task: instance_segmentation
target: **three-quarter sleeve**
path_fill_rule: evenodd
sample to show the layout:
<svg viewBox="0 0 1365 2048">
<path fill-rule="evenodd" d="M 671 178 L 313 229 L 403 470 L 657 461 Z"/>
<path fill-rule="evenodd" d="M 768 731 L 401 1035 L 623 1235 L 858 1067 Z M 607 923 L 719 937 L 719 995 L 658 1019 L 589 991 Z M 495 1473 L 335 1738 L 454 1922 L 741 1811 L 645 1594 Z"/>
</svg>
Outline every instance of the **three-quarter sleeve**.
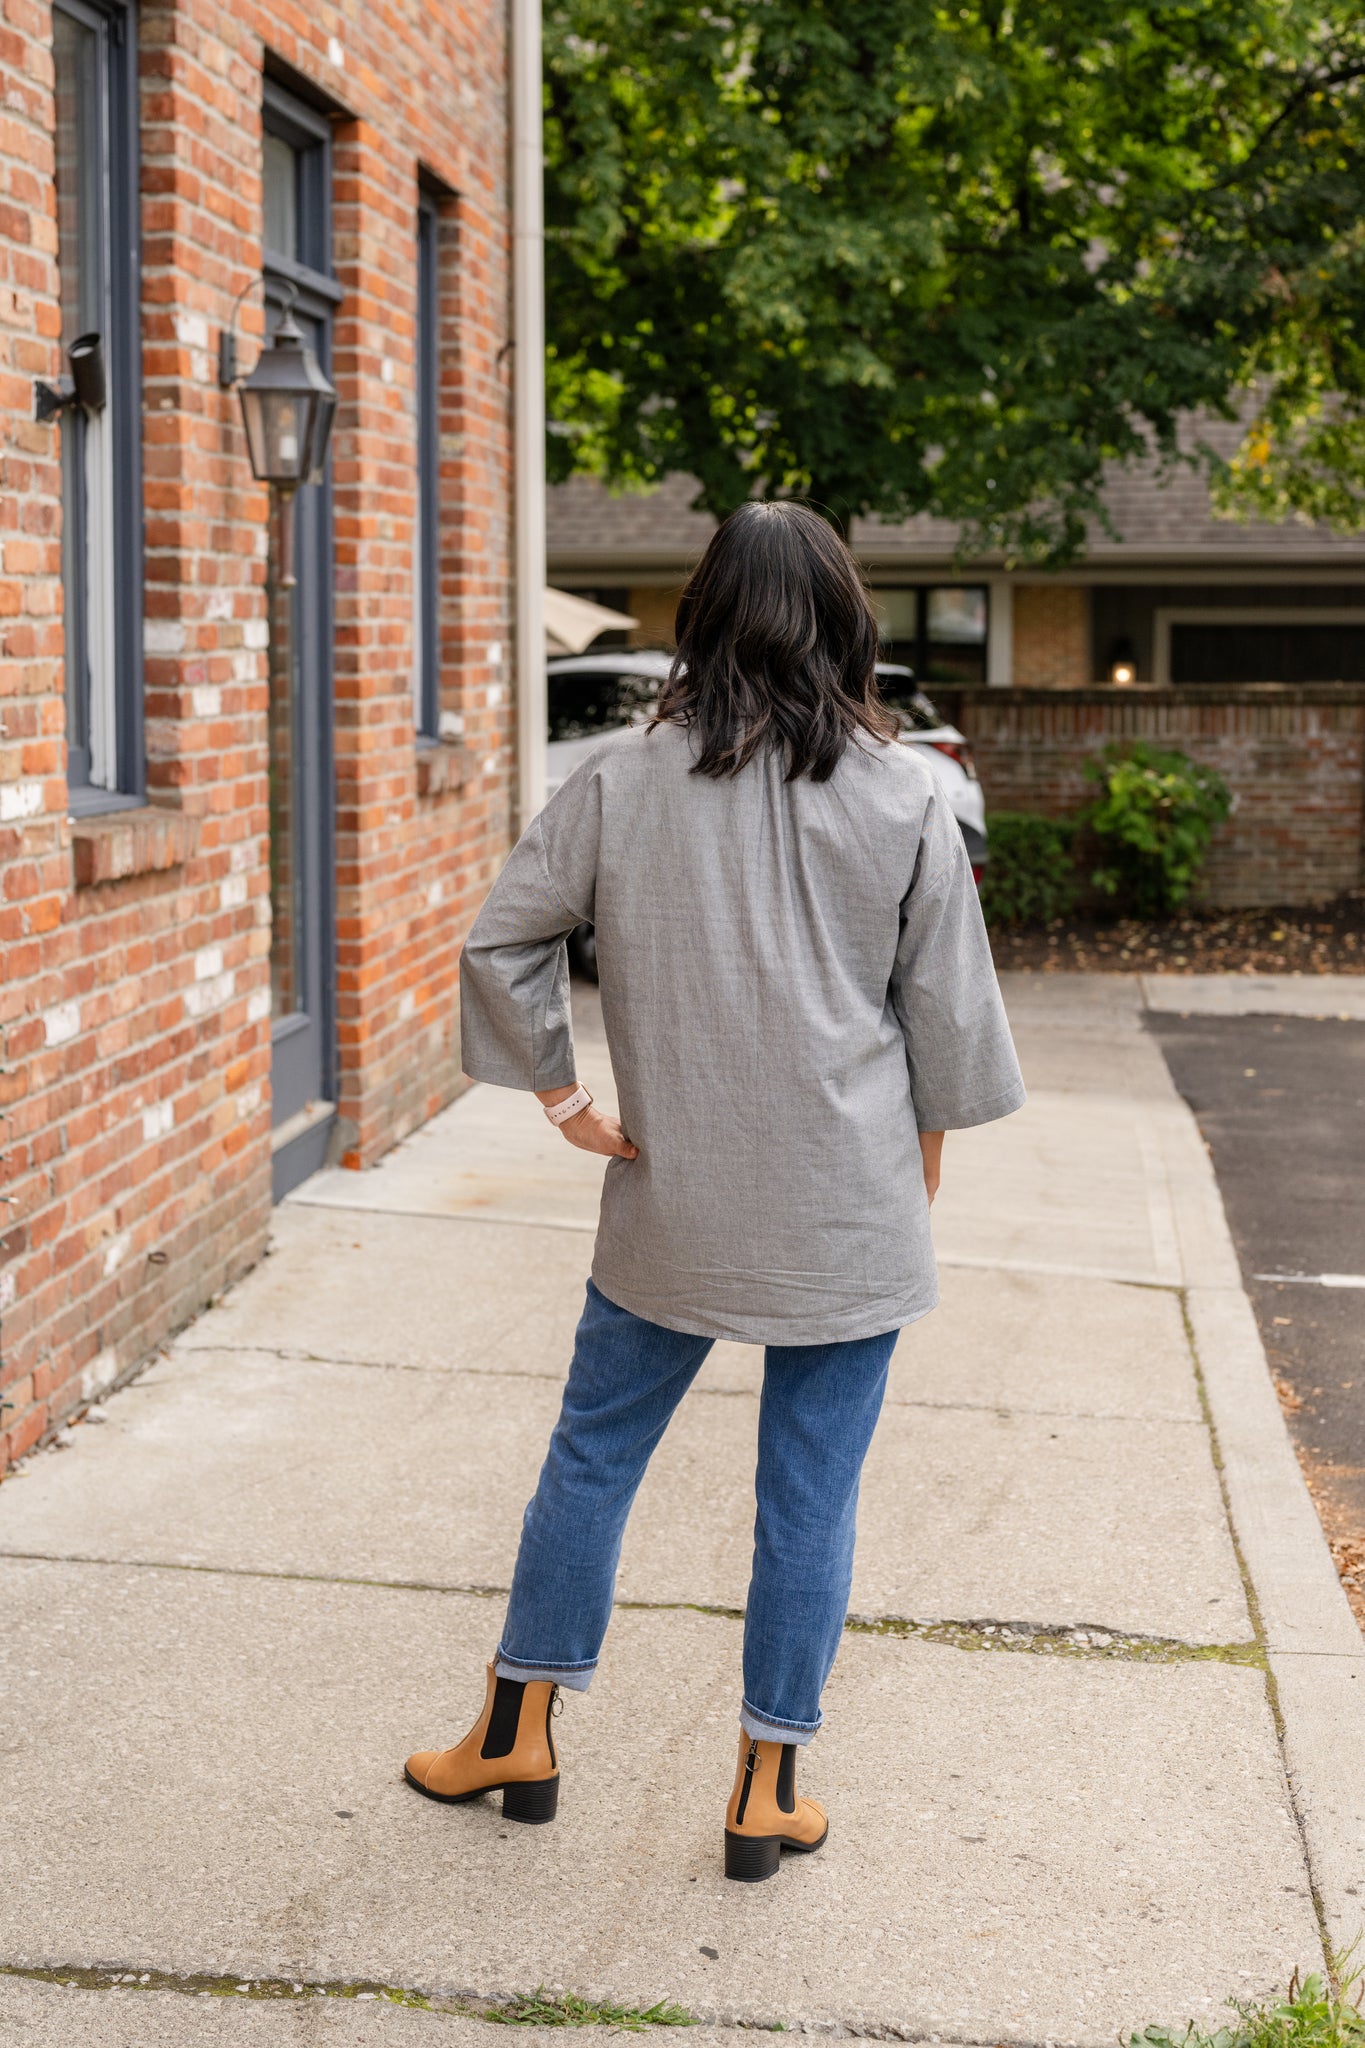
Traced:
<svg viewBox="0 0 1365 2048">
<path fill-rule="evenodd" d="M 913 1103 L 920 1131 L 969 1127 L 1008 1115 L 1024 1103 L 1025 1093 L 969 862 L 959 829 L 944 799 L 935 791 L 928 804 L 914 878 L 901 907 L 901 931 L 891 983 L 892 1001 L 905 1037 Z"/>
<path fill-rule="evenodd" d="M 486 898 L 464 946 L 460 963 L 461 1066 L 470 1079 L 522 1090 L 544 1090 L 576 1082 L 566 935 L 593 915 L 600 818 L 598 789 L 590 758 L 571 776 L 524 832 Z"/>
</svg>

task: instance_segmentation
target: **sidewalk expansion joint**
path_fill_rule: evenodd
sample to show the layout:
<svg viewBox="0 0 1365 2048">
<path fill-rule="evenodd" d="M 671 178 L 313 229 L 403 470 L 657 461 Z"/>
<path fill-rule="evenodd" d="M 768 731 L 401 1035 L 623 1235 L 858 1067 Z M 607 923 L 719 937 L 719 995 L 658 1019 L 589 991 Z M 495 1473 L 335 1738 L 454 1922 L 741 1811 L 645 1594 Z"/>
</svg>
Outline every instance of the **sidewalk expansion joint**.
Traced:
<svg viewBox="0 0 1365 2048">
<path fill-rule="evenodd" d="M 250 1343 L 206 1343 L 181 1347 L 177 1360 L 216 1356 L 267 1359 L 285 1363 L 309 1363 L 331 1368 L 421 1374 L 429 1378 L 454 1380 L 469 1377 L 522 1380 L 565 1385 L 565 1371 L 545 1371 L 480 1364 L 430 1366 L 381 1358 L 343 1358 L 309 1349 Z M 1022 1406 L 1000 1401 L 949 1400 L 887 1395 L 883 1407 L 950 1413 L 980 1413 L 1012 1420 L 1016 1418 L 1090 1423 L 1095 1422 L 1140 1423 L 1202 1430 L 1207 1426 L 1202 1415 L 1138 1414 L 1127 1411 Z M 761 1388 L 693 1385 L 688 1398 L 720 1398 L 759 1401 Z M 147 1381 L 138 1390 L 152 1393 L 165 1385 L 164 1381 Z"/>
<path fill-rule="evenodd" d="M 846 1633 L 928 1641 L 954 1648 L 1149 1663 L 1218 1662 L 1268 1669 L 1264 1642 L 1201 1644 L 1137 1633 L 1101 1624 L 848 1615 L 844 1627 Z M 484 1599 L 507 1598 L 511 1588 L 502 1585 L 449 1583 L 150 1558 L 121 1558 L 0 1548 L 0 1560 L 115 1570 L 161 1572 L 287 1584 L 318 1585 Z M 688 1613 L 736 1622 L 744 1621 L 744 1608 L 700 1601 L 616 1599 L 613 1611 L 641 1613 Z"/>
<path fill-rule="evenodd" d="M 89 1992 L 134 1991 L 168 1992 L 191 1997 L 315 2003 L 318 1999 L 373 2002 L 508 2025 L 601 2025 L 633 2032 L 660 2026 L 687 2027 L 698 2023 L 684 2008 L 663 1999 L 648 2007 L 595 2003 L 566 1994 L 526 1994 L 486 1997 L 470 1992 L 423 1991 L 367 1979 L 318 1979 L 169 1971 L 113 1965 L 34 1965 L 0 1962 L 0 1977 Z"/>
<path fill-rule="evenodd" d="M 1266 1670 L 1266 1648 L 1258 1641 L 1211 1644 L 1194 1644 L 1091 1623 L 1043 1624 L 1021 1621 L 963 1620 L 910 1620 L 849 1616 L 844 1627 L 850 1632 L 930 1641 L 969 1651 L 1019 1652 L 1095 1660 L 1114 1659 L 1143 1663 L 1217 1662 Z"/>
<path fill-rule="evenodd" d="M 929 2024 L 916 2026 L 864 2019 L 799 2021 L 737 2016 L 730 2007 L 692 2012 L 663 1998 L 649 2006 L 622 2006 L 559 1992 L 486 1996 L 470 1992 L 427 1991 L 365 1979 L 320 1979 L 163 1971 L 112 1964 L 55 1966 L 0 1962 L 0 1980 L 7 1978 L 85 1992 L 161 1992 L 193 1997 L 315 2004 L 320 2000 L 370 2002 L 511 2026 L 593 2026 L 634 2032 L 700 2026 L 732 2033 L 764 2032 L 889 2041 L 935 2048 L 987 2048 L 995 2036 L 961 2035 Z M 1054 2036 L 1042 2040 L 1011 2042 L 1011 2048 L 1055 2048 Z"/>
</svg>

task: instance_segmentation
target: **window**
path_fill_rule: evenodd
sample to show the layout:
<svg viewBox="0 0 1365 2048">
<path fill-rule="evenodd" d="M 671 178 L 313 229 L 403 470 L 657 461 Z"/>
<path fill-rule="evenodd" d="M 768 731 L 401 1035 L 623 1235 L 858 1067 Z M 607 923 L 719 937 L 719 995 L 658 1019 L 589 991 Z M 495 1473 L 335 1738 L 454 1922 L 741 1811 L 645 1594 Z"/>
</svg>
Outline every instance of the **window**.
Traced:
<svg viewBox="0 0 1365 2048">
<path fill-rule="evenodd" d="M 69 795 L 72 811 L 89 812 L 142 800 L 141 687 L 142 506 L 140 469 L 135 28 L 130 8 L 89 5 L 83 0 L 55 0 L 53 15 L 56 198 L 62 357 L 77 339 L 97 337 L 104 368 L 104 404 L 67 404 L 60 415 L 63 529 L 62 562 Z"/>
<path fill-rule="evenodd" d="M 911 667 L 919 684 L 936 682 L 983 684 L 986 680 L 988 594 L 982 586 L 953 586 L 926 588 L 894 588 L 874 590 L 872 594 L 880 628 L 882 660 Z M 894 702 L 896 692 L 886 692 Z"/>
<path fill-rule="evenodd" d="M 1158 684 L 1205 685 L 1275 682 L 1298 684 L 1321 682 L 1357 682 L 1365 680 L 1365 612 L 1358 608 L 1346 607 L 1263 607 L 1217 610 L 1158 607 L 1155 613 L 1154 679 Z"/>
<path fill-rule="evenodd" d="M 439 607 L 439 498 L 440 444 L 439 425 L 440 289 L 439 256 L 440 217 L 436 200 L 429 192 L 420 191 L 417 212 L 417 286 L 415 363 L 416 503 L 414 542 L 414 645 L 412 679 L 415 730 L 419 736 L 432 739 L 439 737 L 440 686 Z"/>
</svg>

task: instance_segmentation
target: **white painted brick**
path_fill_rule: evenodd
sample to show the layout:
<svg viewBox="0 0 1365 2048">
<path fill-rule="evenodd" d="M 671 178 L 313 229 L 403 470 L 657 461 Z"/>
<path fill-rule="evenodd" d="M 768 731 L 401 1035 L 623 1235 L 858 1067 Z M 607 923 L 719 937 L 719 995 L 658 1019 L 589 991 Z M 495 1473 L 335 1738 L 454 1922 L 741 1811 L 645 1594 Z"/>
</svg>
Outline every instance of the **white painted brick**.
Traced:
<svg viewBox="0 0 1365 2048">
<path fill-rule="evenodd" d="M 247 1009 L 247 1018 L 249 1023 L 256 1024 L 266 1020 L 271 1015 L 271 993 L 267 987 L 256 991 L 248 998 Z"/>
<path fill-rule="evenodd" d="M 179 307 L 174 314 L 174 329 L 176 338 L 182 346 L 199 349 L 207 349 L 209 341 L 208 324 L 205 314 Z"/>
<path fill-rule="evenodd" d="M 249 618 L 242 623 L 243 642 L 247 647 L 262 650 L 267 648 L 269 641 L 269 627 L 266 618 Z M 264 533 L 261 543 L 264 547 Z"/>
<path fill-rule="evenodd" d="M 194 957 L 194 969 L 195 979 L 202 982 L 221 975 L 223 971 L 223 953 L 220 945 L 210 945 L 199 950 Z"/>
<path fill-rule="evenodd" d="M 439 879 L 430 884 L 426 896 L 426 900 L 428 908 L 436 908 L 444 900 L 445 892 L 444 883 Z"/>
<path fill-rule="evenodd" d="M 192 1018 L 199 1018 L 220 1007 L 231 999 L 235 985 L 235 975 L 229 970 L 212 979 L 199 982 L 184 992 L 183 1001 L 186 1015 Z"/>
<path fill-rule="evenodd" d="M 191 693 L 192 706 L 195 716 L 203 718 L 217 717 L 221 713 L 222 703 L 221 689 L 214 685 L 199 685 L 194 687 Z"/>
<path fill-rule="evenodd" d="M 17 1298 L 17 1283 L 13 1270 L 6 1270 L 0 1277 L 0 1314 L 13 1307 Z"/>
<path fill-rule="evenodd" d="M 262 1086 L 258 1083 L 240 1090 L 236 1098 L 237 1111 L 240 1118 L 247 1119 L 259 1109 L 263 1096 Z"/>
<path fill-rule="evenodd" d="M 229 874 L 220 885 L 220 908 L 225 910 L 245 904 L 248 892 L 247 878 L 244 873 Z"/>
<path fill-rule="evenodd" d="M 80 1028 L 80 1010 L 78 1002 L 73 1001 L 55 1006 L 44 1014 L 45 1043 L 49 1046 L 57 1046 L 76 1038 Z"/>
<path fill-rule="evenodd" d="M 103 1267 L 105 1278 L 110 1277 L 122 1263 L 131 1246 L 131 1232 L 124 1231 L 110 1240 L 105 1249 Z"/>
<path fill-rule="evenodd" d="M 12 822 L 42 814 L 44 807 L 43 783 L 36 781 L 21 781 L 0 785 L 0 822 Z"/>
<path fill-rule="evenodd" d="M 177 619 L 147 618 L 144 623 L 144 651 L 150 655 L 182 653 L 186 644 L 186 628 L 183 621 Z"/>
<path fill-rule="evenodd" d="M 173 1101 L 164 1100 L 142 1110 L 142 1128 L 144 1142 L 152 1142 L 170 1133 L 174 1129 L 175 1118 Z"/>
<path fill-rule="evenodd" d="M 415 994 L 411 991 L 407 991 L 401 996 L 398 1008 L 398 1016 L 400 1021 L 406 1021 L 413 1016 L 415 1009 Z"/>
<path fill-rule="evenodd" d="M 81 1376 L 81 1396 L 84 1401 L 91 1401 L 108 1388 L 118 1374 L 118 1361 L 116 1352 L 111 1348 L 100 1352 L 84 1369 Z"/>
</svg>

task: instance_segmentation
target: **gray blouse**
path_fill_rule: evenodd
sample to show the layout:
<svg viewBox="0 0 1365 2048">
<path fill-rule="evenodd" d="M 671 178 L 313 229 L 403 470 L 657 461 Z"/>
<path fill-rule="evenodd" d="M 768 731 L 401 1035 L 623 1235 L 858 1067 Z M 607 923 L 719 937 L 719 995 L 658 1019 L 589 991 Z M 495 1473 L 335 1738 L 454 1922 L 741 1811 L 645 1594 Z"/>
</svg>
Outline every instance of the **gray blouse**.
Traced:
<svg viewBox="0 0 1365 2048">
<path fill-rule="evenodd" d="M 1025 1097 L 962 837 L 932 772 L 905 744 L 853 744 L 828 782 L 784 781 L 780 755 L 764 754 L 728 781 L 693 775 L 689 734 L 667 725 L 613 734 L 576 769 L 522 836 L 476 919 L 461 962 L 462 1067 L 472 1079 L 528 1091 L 576 1081 L 564 936 L 582 920 L 595 924 L 603 1014 L 624 1127 L 641 1156 L 607 1164 L 592 1272 L 600 1291 L 618 1305 L 670 1329 L 741 1342 L 800 1345 L 865 1338 L 911 1322 L 936 1305 L 937 1283 L 917 1133 L 973 1125 L 1012 1113 Z"/>
</svg>

